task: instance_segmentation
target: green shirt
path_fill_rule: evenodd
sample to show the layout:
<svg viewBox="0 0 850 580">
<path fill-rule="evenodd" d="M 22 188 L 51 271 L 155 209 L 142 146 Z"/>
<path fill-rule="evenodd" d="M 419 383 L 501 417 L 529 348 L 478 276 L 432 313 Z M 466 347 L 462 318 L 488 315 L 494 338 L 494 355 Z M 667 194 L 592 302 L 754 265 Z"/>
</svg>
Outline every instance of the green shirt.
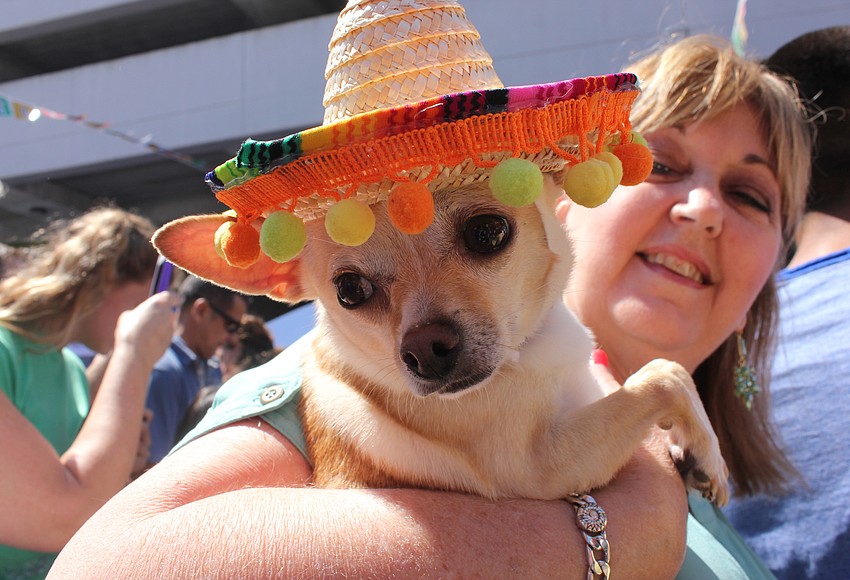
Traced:
<svg viewBox="0 0 850 580">
<path fill-rule="evenodd" d="M 66 451 L 76 438 L 89 411 L 89 387 L 82 361 L 68 349 L 57 350 L 53 347 L 36 343 L 0 325 L 0 389 L 24 417 L 34 425 L 60 455 Z M 0 544 L 0 578 L 7 579 L 43 578 L 56 555 L 18 549 Z"/>
</svg>

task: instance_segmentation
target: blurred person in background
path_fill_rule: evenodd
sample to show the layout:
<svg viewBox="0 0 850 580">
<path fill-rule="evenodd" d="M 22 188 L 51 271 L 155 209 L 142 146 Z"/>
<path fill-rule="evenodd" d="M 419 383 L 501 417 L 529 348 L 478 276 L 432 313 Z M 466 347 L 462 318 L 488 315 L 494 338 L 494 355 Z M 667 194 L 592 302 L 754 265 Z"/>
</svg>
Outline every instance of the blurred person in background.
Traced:
<svg viewBox="0 0 850 580">
<path fill-rule="evenodd" d="M 261 317 L 249 314 L 242 317 L 240 329 L 236 337 L 231 336 L 217 351 L 217 356 L 222 376 L 222 382 L 226 381 L 238 372 L 261 365 L 269 360 L 279 353 L 281 349 L 276 349 L 270 332 Z"/>
<path fill-rule="evenodd" d="M 173 330 L 178 299 L 166 293 L 147 298 L 156 257 L 150 238 L 155 228 L 148 220 L 117 208 L 97 208 L 67 222 L 56 222 L 47 233 L 45 246 L 33 252 L 30 262 L 21 265 L 0 283 L 0 442 L 0 514 L 0 578 L 43 578 L 61 547 L 96 510 L 127 483 L 134 465 L 147 456 L 147 438 L 143 424 L 143 407 L 149 372 L 168 344 Z M 94 386 L 89 383 L 82 361 L 66 347 L 73 340 L 104 356 Z"/>
<path fill-rule="evenodd" d="M 241 320 L 247 309 L 246 300 L 237 293 L 192 276 L 187 276 L 179 286 L 178 292 L 182 300 L 176 329 L 170 346 L 155 365 L 150 377 L 146 405 L 153 413 L 151 424 L 151 446 L 148 466 L 156 464 L 168 453 L 176 442 L 181 422 L 202 388 L 221 386 L 222 374 L 214 355 L 217 349 L 231 338 L 237 336 L 241 327 Z"/>
<path fill-rule="evenodd" d="M 232 335 L 216 350 L 216 357 L 218 361 L 223 383 L 238 373 L 259 366 L 271 359 L 282 350 L 275 347 L 271 334 L 261 317 L 249 314 L 242 316 L 241 326 L 236 337 Z M 181 440 L 203 417 L 212 404 L 220 385 L 204 387 L 200 390 L 183 418 L 176 437 L 176 442 Z"/>
<path fill-rule="evenodd" d="M 731 521 L 776 575 L 782 579 L 846 577 L 850 568 L 850 443 L 847 432 L 850 427 L 850 391 L 847 378 L 850 374 L 850 300 L 846 289 L 850 281 L 850 26 L 835 26 L 801 35 L 778 49 L 766 62 L 768 67 L 793 79 L 802 97 L 812 105 L 817 132 L 807 206 L 789 265 L 777 275 L 780 305 L 779 346 L 772 370 L 773 415 L 788 452 L 806 483 L 781 497 L 759 496 L 734 500 L 726 511 Z"/>
</svg>

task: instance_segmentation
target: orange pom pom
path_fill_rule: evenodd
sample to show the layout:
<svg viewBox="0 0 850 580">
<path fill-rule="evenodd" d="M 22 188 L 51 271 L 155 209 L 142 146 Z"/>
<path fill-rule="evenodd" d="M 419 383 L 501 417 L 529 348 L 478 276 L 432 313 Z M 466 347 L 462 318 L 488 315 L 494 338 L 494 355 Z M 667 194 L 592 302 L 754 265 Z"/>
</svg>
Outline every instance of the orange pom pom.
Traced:
<svg viewBox="0 0 850 580">
<path fill-rule="evenodd" d="M 434 215 L 434 203 L 432 194 L 425 184 L 413 182 L 404 182 L 396 185 L 390 193 L 388 200 L 387 208 L 390 219 L 397 229 L 406 234 L 418 234 L 422 232 L 432 223 Z"/>
<path fill-rule="evenodd" d="M 649 149 L 637 142 L 629 142 L 615 146 L 611 152 L 621 161 L 623 169 L 623 176 L 620 182 L 623 185 L 629 186 L 636 185 L 644 181 L 651 174 L 653 163 L 653 158 Z"/>
<path fill-rule="evenodd" d="M 231 266 L 244 269 L 252 265 L 258 260 L 260 252 L 259 237 L 259 232 L 250 225 L 231 221 L 227 221 L 220 226 L 215 235 L 216 247 Z"/>
</svg>

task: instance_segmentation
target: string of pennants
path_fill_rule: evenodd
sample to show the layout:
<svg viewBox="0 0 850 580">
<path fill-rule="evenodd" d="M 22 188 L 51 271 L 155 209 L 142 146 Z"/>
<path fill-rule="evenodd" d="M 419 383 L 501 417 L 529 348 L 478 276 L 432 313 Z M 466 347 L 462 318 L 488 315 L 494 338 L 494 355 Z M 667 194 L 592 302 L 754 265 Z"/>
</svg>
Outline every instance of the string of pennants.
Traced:
<svg viewBox="0 0 850 580">
<path fill-rule="evenodd" d="M 152 141 L 151 136 L 138 137 L 126 132 L 112 128 L 109 123 L 90 120 L 84 115 L 73 115 L 55 111 L 39 106 L 28 104 L 0 94 L 0 118 L 7 117 L 23 120 L 35 121 L 42 117 L 57 120 L 70 121 L 144 147 L 156 154 L 204 172 L 209 168 L 205 162 L 163 147 Z"/>
</svg>

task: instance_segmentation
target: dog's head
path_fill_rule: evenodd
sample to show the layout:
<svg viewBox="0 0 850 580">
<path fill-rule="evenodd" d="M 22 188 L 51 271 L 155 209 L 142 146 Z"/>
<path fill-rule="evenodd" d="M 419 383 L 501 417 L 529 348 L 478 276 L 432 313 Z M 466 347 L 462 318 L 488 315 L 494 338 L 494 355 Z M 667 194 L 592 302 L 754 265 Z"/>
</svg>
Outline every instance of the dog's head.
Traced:
<svg viewBox="0 0 850 580">
<path fill-rule="evenodd" d="M 170 244 L 168 231 L 161 232 L 154 241 L 165 256 L 196 274 L 233 289 L 292 302 L 317 299 L 321 340 L 355 372 L 387 384 L 405 383 L 417 395 L 460 393 L 483 383 L 507 362 L 516 358 L 524 342 L 533 335 L 560 296 L 568 275 L 571 259 L 567 238 L 555 218 L 554 205 L 562 190 L 547 176 L 544 194 L 537 204 L 513 208 L 496 201 L 485 184 L 435 193 L 435 221 L 419 235 L 403 234 L 389 222 L 384 203 L 372 206 L 377 219 L 376 232 L 361 247 L 342 246 L 330 240 L 320 219 L 308 223 L 308 243 L 303 253 L 293 262 L 278 265 L 265 257 L 245 270 L 233 268 L 216 257 L 198 258 L 198 248 L 210 248 L 209 238 L 202 244 L 188 244 L 185 232 L 173 238 L 181 243 Z M 210 220 L 205 235 L 211 236 L 220 221 Z"/>
</svg>

